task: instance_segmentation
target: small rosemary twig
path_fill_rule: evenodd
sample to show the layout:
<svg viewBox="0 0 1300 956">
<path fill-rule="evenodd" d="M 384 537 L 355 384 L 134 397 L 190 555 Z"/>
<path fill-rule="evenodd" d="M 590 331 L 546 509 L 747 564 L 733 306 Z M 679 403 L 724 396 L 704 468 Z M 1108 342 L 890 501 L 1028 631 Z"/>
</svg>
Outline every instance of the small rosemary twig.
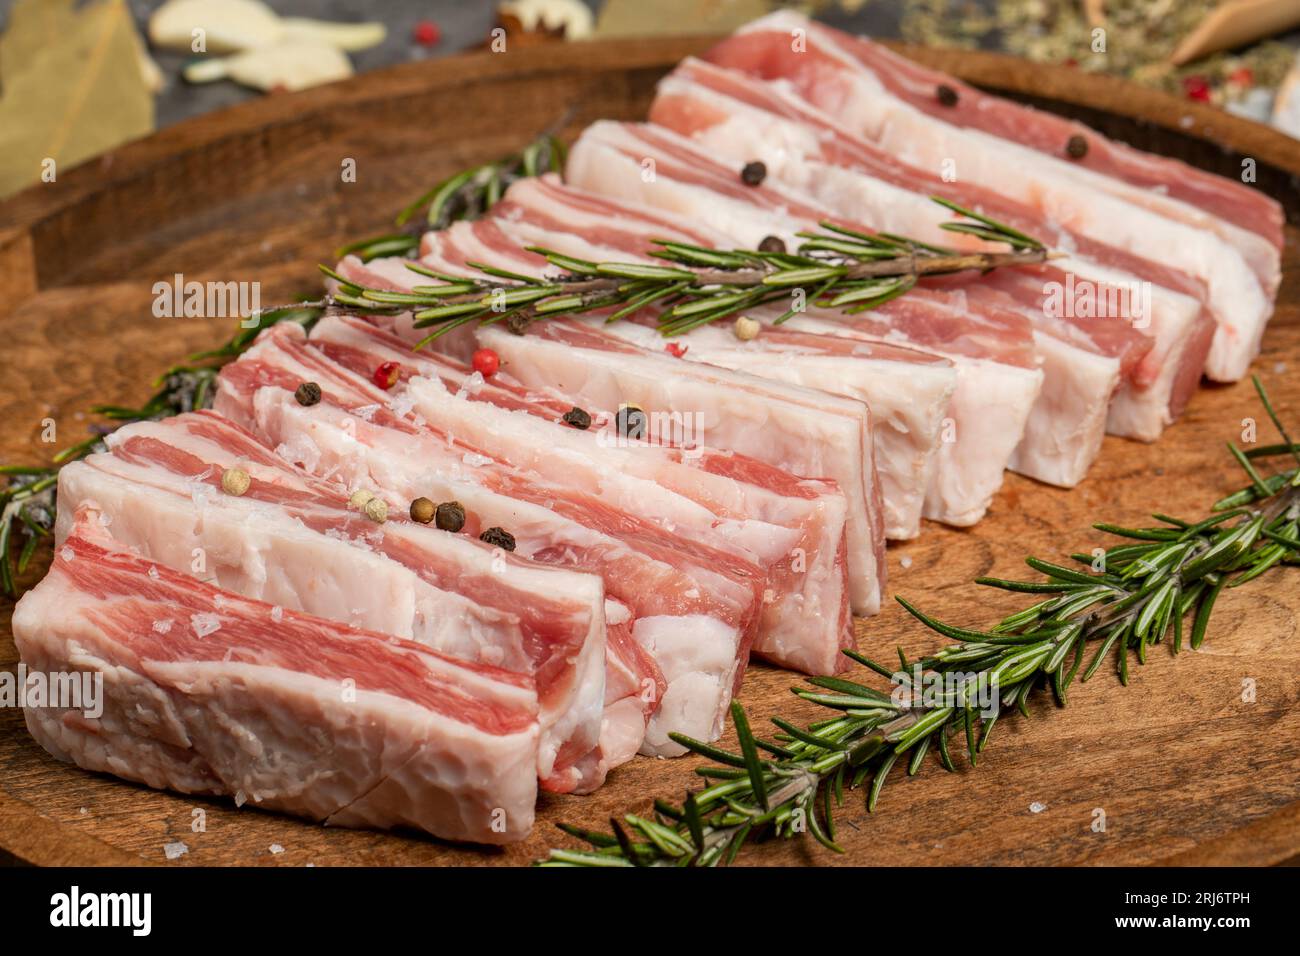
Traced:
<svg viewBox="0 0 1300 956">
<path fill-rule="evenodd" d="M 561 830 L 588 843 L 589 849 L 556 849 L 539 866 L 713 865 L 731 862 L 752 836 L 791 837 L 807 832 L 828 849 L 843 852 L 835 841 L 834 808 L 843 804 L 844 791 L 868 784 L 866 805 L 872 811 L 890 771 L 900 760 L 913 775 L 932 751 L 943 768 L 955 771 L 949 740 L 957 737 L 974 767 L 1002 713 L 1014 709 L 1028 717 L 1027 699 L 1037 689 L 1048 689 L 1061 707 L 1075 678 L 1087 682 L 1110 657 L 1122 684 L 1127 684 L 1131 657 L 1143 664 L 1152 646 L 1168 641 L 1172 653 L 1202 646 L 1217 598 L 1223 589 L 1240 586 L 1279 565 L 1300 563 L 1300 466 L 1262 477 L 1249 460 L 1299 454 L 1256 376 L 1254 386 L 1284 442 L 1235 454 L 1252 483 L 1216 503 L 1210 515 L 1194 523 L 1157 513 L 1154 526 L 1137 528 L 1098 524 L 1095 528 L 1126 540 L 1098 554 L 1073 554 L 1081 569 L 1028 557 L 1027 564 L 1047 578 L 1033 583 L 981 577 L 978 584 L 1038 596 L 1039 601 L 982 632 L 936 621 L 899 596 L 900 604 L 927 627 L 956 642 L 911 665 L 899 650 L 901 669 L 897 673 L 855 652 L 845 652 L 855 661 L 907 690 L 919 685 L 943 687 L 936 699 L 902 699 L 843 677 L 811 677 L 795 694 L 832 712 L 832 716 L 801 729 L 778 717 L 772 741 L 754 735 L 739 703 L 732 708 L 741 753 L 734 753 L 678 734 L 673 738 L 716 764 L 695 771 L 711 783 L 676 804 L 656 799 L 653 819 L 628 814 L 606 834 L 562 825 Z M 991 709 L 977 711 L 977 691 L 989 689 Z"/>
<path fill-rule="evenodd" d="M 353 242 L 338 249 L 335 254 L 338 260 L 351 253 L 366 261 L 383 256 L 411 256 L 417 252 L 422 235 L 427 231 L 444 229 L 457 220 L 478 218 L 493 206 L 515 180 L 539 175 L 548 171 L 558 172 L 562 168 L 565 151 L 561 141 L 548 133 L 540 136 L 517 153 L 461 172 L 441 182 L 403 209 L 395 219 L 396 232 Z M 417 215 L 423 208 L 424 216 Z"/>
<path fill-rule="evenodd" d="M 964 253 L 890 234 L 868 234 L 825 221 L 820 231 L 799 232 L 802 242 L 796 253 L 714 249 L 659 239 L 650 254 L 675 265 L 585 261 L 542 247 L 529 247 L 564 273 L 553 279 L 541 279 L 471 262 L 487 279 L 442 274 L 410 261 L 409 270 L 437 281 L 400 292 L 363 287 L 323 265 L 320 270 L 338 284 L 332 303 L 374 313 L 413 312 L 415 327 L 435 327 L 416 349 L 467 323 L 507 323 L 514 331 L 547 316 L 611 309 L 610 322 L 652 305 L 661 309 L 660 329 L 671 337 L 777 300 L 792 300 L 791 308 L 776 321 L 783 322 L 809 304 L 854 313 L 873 308 L 909 291 L 924 276 L 1043 263 L 1054 256 L 1041 242 L 1016 230 L 942 198 L 931 197 L 960 216 L 941 228 L 1009 246 L 1011 251 Z"/>
</svg>

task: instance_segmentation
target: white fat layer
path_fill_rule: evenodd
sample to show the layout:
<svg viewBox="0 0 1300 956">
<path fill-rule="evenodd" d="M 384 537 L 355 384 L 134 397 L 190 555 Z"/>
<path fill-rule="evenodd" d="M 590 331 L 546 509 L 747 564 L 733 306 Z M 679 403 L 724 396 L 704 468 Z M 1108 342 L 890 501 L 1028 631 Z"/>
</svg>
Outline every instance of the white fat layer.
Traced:
<svg viewBox="0 0 1300 956">
<path fill-rule="evenodd" d="M 633 637 L 644 647 L 654 652 L 667 684 L 659 709 L 651 718 L 641 752 L 662 756 L 674 756 L 685 750 L 668 739 L 668 733 L 676 731 L 709 742 L 720 735 L 736 669 L 739 634 L 723 621 L 705 615 L 693 614 L 678 617 L 662 615 L 640 618 L 633 626 Z"/>
</svg>

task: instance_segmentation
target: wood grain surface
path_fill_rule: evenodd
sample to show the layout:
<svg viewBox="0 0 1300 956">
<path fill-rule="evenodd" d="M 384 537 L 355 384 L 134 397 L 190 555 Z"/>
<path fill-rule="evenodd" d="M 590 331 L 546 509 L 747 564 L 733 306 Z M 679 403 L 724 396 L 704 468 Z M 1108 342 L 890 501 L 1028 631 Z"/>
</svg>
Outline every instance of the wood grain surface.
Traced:
<svg viewBox="0 0 1300 956">
<path fill-rule="evenodd" d="M 263 306 L 318 289 L 314 269 L 343 240 L 382 231 L 393 212 L 445 174 L 513 150 L 557 119 L 569 138 L 596 117 L 640 118 L 658 77 L 702 39 L 551 47 L 407 65 L 301 94 L 276 96 L 168 129 L 0 204 L 0 379 L 0 462 L 37 463 L 86 434 L 93 402 L 137 404 L 149 394 L 148 380 L 176 357 L 226 339 L 230 320 L 154 318 L 152 285 L 182 272 L 187 280 L 261 281 Z M 945 775 L 932 761 L 913 779 L 898 770 L 869 817 L 860 792 L 850 795 L 840 818 L 844 857 L 805 842 L 756 845 L 741 860 L 761 865 L 1278 863 L 1300 855 L 1300 640 L 1300 574 L 1287 569 L 1222 597 L 1206 647 L 1173 659 L 1162 645 L 1123 689 L 1107 667 L 1073 691 L 1067 711 L 1036 697 L 1031 720 L 1002 720 L 978 769 Z M 0 709 L 0 849 L 17 861 L 44 864 L 165 863 L 164 844 L 183 841 L 189 849 L 175 864 L 524 864 L 569 841 L 550 824 L 560 821 L 600 828 L 612 814 L 646 811 L 653 796 L 677 797 L 696 781 L 694 760 L 635 759 L 591 797 L 543 796 L 533 837 L 504 851 L 456 847 L 420 836 L 328 829 L 221 800 L 186 798 L 79 771 L 48 756 L 27 735 L 19 709 Z M 1263 418 L 1248 384 L 1201 389 L 1182 420 L 1155 446 L 1109 438 L 1087 481 L 1068 493 L 1010 474 L 987 519 L 966 532 L 929 524 L 918 541 L 889 547 L 890 589 L 955 622 L 986 624 L 1018 605 L 1013 597 L 968 584 L 979 573 L 1022 577 L 1025 553 L 1054 558 L 1098 544 L 1092 521 L 1140 522 L 1153 509 L 1193 516 L 1241 480 L 1223 445 L 1240 435 L 1244 418 Z M 1260 184 L 1300 219 L 1300 145 L 1262 127 L 1117 82 L 978 53 L 907 50 L 932 65 L 1093 123 L 1112 135 L 1234 175 L 1245 156 L 1260 163 Z M 1289 226 L 1280 301 L 1257 364 L 1284 415 L 1300 421 L 1300 232 Z M 788 693 L 797 676 L 755 663 L 740 698 L 759 725 L 776 713 L 801 722 L 817 710 Z M 891 603 L 879 617 L 858 623 L 861 648 L 884 658 L 899 644 L 914 656 L 937 642 Z M 0 669 L 17 666 L 6 602 L 0 604 Z M 357 161 L 355 184 L 339 177 L 345 159 Z M 47 418 L 58 426 L 54 444 L 41 441 Z M 1248 679 L 1258 688 L 1252 703 L 1242 701 Z M 204 811 L 206 830 L 194 832 L 195 810 Z"/>
</svg>

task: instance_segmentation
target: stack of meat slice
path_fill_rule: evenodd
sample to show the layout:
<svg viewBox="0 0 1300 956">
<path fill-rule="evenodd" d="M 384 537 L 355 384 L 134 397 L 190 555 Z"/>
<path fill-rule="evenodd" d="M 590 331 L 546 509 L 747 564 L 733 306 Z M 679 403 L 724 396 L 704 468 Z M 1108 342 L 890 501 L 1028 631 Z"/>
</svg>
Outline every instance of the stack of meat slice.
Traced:
<svg viewBox="0 0 1300 956">
<path fill-rule="evenodd" d="M 684 340 L 678 352 L 684 357 L 863 400 L 872 411 L 874 456 L 883 500 L 885 535 L 894 540 L 918 535 L 925 494 L 957 378 L 950 361 L 933 354 L 885 342 L 866 347 L 813 335 L 776 330 L 745 345 L 719 329 L 700 329 Z M 566 254 L 593 262 L 612 256 L 628 261 L 653 261 L 647 254 L 656 238 L 699 242 L 700 228 L 691 228 L 683 217 L 632 203 L 613 200 L 559 183 L 553 176 L 518 183 L 496 211 L 496 225 L 518 242 L 548 245 Z M 632 343 L 657 351 L 666 347 L 653 330 L 654 316 L 648 308 L 628 321 L 608 326 L 608 331 Z M 709 246 L 724 247 L 731 244 L 725 235 L 715 232 L 706 239 Z M 617 224 L 600 228 L 587 217 Z"/>
<path fill-rule="evenodd" d="M 805 303 L 768 302 L 746 321 L 664 340 L 654 306 L 609 323 L 610 312 L 536 320 L 516 335 L 491 322 L 411 351 L 429 332 L 410 316 L 326 314 L 311 331 L 278 324 L 219 375 L 214 409 L 123 427 L 100 452 L 61 470 L 55 564 L 14 613 L 15 642 L 28 668 L 99 674 L 105 690 L 100 715 L 55 705 L 27 710 L 28 728 L 47 751 L 84 767 L 187 793 L 223 794 L 339 826 L 412 826 L 449 839 L 501 844 L 528 833 L 538 791 L 589 793 L 635 752 L 669 757 L 685 750 L 673 734 L 715 740 L 753 652 L 784 667 L 833 675 L 854 641 L 852 613 L 875 614 L 884 594 L 885 539 L 916 536 L 923 517 L 969 526 L 988 510 L 1007 468 L 1065 487 L 1082 480 L 1106 433 L 1152 441 L 1181 412 L 1203 371 L 1224 382 L 1241 377 L 1257 351 L 1279 279 L 1281 208 L 1253 190 L 1117 144 L 1085 128 L 995 98 L 790 12 L 760 20 L 663 79 L 648 124 L 596 122 L 577 141 L 564 174 L 518 181 L 486 217 L 423 236 L 417 274 L 404 259 L 343 260 L 344 282 L 399 291 L 430 282 L 426 275 L 556 277 L 561 271 L 530 245 L 593 262 L 655 263 L 656 240 L 719 248 L 796 247 L 818 222 L 974 251 L 993 246 L 943 228 L 955 214 L 929 199 L 935 193 L 1046 242 L 1059 253 L 1040 266 L 932 279 L 871 311 L 845 316 Z M 490 348 L 500 369 L 475 372 L 470 353 Z"/>
<path fill-rule="evenodd" d="M 571 151 L 566 174 L 575 185 L 605 194 L 624 195 L 685 215 L 695 215 L 726 226 L 737 246 L 755 248 L 770 234 L 794 249 L 800 242 L 799 232 L 816 226 L 818 221 L 832 221 L 870 231 L 871 225 L 783 184 L 769 181 L 753 186 L 743 183 L 734 164 L 719 163 L 712 152 L 667 129 L 643 124 L 600 122 L 588 128 Z M 1043 311 L 1042 283 L 1049 280 L 1047 273 L 1036 280 L 1013 280 L 993 291 L 971 285 L 970 308 L 979 310 L 987 306 L 1018 311 L 1032 324 L 1035 345 L 1045 376 L 1039 400 L 1026 421 L 1024 434 L 1009 466 L 1040 480 L 1069 487 L 1081 480 L 1101 447 L 1109 405 L 1127 367 L 1132 367 L 1153 345 L 1150 339 L 1124 322 L 1112 322 L 1094 338 L 1074 322 L 1066 327 Z M 641 156 L 655 160 L 655 176 L 647 181 L 639 176 Z"/>
<path fill-rule="evenodd" d="M 75 507 L 93 504 L 110 525 L 115 539 L 147 559 L 258 601 L 413 641 L 466 660 L 504 667 L 535 679 L 539 696 L 541 729 L 538 775 L 549 790 L 593 790 L 604 778 L 598 742 L 602 723 L 606 642 L 603 588 L 599 578 L 495 555 L 489 545 L 410 522 L 395 506 L 392 519 L 379 526 L 348 506 L 347 494 L 291 465 L 233 422 L 211 412 L 199 412 L 128 426 L 108 437 L 109 451 L 69 465 L 60 472 L 58 539 L 69 534 Z M 243 495 L 223 494 L 222 475 L 236 466 L 251 476 Z"/>
<path fill-rule="evenodd" d="M 1280 278 L 1282 208 L 1257 189 L 1110 141 L 1086 127 L 987 94 L 903 58 L 870 41 L 831 30 L 794 13 L 778 13 L 753 22 L 705 54 L 709 62 L 780 84 L 829 115 L 839 128 L 868 141 L 909 166 L 934 172 L 953 162 L 957 179 L 1036 209 L 1061 228 L 1128 254 L 1135 262 L 1154 259 L 1205 284 L 1207 305 L 1218 325 L 1204 371 L 1215 381 L 1236 381 L 1257 353 Z M 1139 278 L 1161 282 L 1156 275 L 1137 270 Z"/>
<path fill-rule="evenodd" d="M 799 476 L 832 479 L 847 498 L 848 569 L 852 610 L 861 615 L 879 611 L 884 583 L 885 523 L 870 409 L 860 400 L 708 364 L 680 361 L 658 347 L 644 347 L 627 339 L 617 324 L 606 327 L 585 319 L 557 318 L 533 325 L 527 335 L 514 335 L 490 325 L 477 330 L 477 341 L 495 350 L 512 375 L 527 387 L 556 388 L 596 408 L 614 410 L 631 403 L 651 416 L 693 423 L 690 431 L 706 444 L 750 456 Z M 424 263 L 447 275 L 477 275 L 476 263 L 522 274 L 544 274 L 549 267 L 544 258 L 524 250 L 508 233 L 503 219 L 495 217 L 472 223 L 460 223 L 443 233 L 426 235 Z M 350 281 L 385 288 L 409 289 L 418 276 L 397 259 L 362 263 L 353 256 L 339 263 L 340 274 Z M 425 333 L 412 327 L 409 314 L 399 318 L 394 327 L 407 341 L 418 340 Z M 474 346 L 461 335 L 438 342 L 452 353 L 463 354 Z"/>
<path fill-rule="evenodd" d="M 888 537 L 907 538 L 917 532 L 923 499 L 925 516 L 957 525 L 971 525 L 984 514 L 1019 443 L 1042 382 L 1031 323 L 1023 315 L 993 303 L 971 311 L 966 293 L 922 289 L 853 320 L 836 314 L 834 323 L 813 320 L 820 311 L 811 306 L 788 326 L 819 335 L 797 337 L 772 331 L 746 344 L 704 328 L 691 334 L 682 355 L 716 364 L 830 390 L 865 401 L 875 413 L 874 446 Z M 425 236 L 423 265 L 459 274 L 472 271 L 472 253 L 519 271 L 545 273 L 546 262 L 520 247 L 541 243 L 578 258 L 646 261 L 651 238 L 723 247 L 733 244 L 725 235 L 670 212 L 588 192 L 545 176 L 515 183 L 490 219 Z M 341 268 L 358 281 L 388 288 L 409 288 L 419 278 L 398 259 L 363 264 L 351 258 Z M 825 335 L 849 336 L 877 344 L 869 356 L 859 350 L 851 360 Z M 643 329 L 628 321 L 606 330 L 642 345 L 649 344 Z M 955 364 L 955 384 L 934 359 L 941 355 Z M 754 317 L 774 319 L 786 309 L 769 305 Z M 941 409 L 945 392 L 952 392 L 945 418 Z"/>
<path fill-rule="evenodd" d="M 142 557 L 111 538 L 106 517 L 88 506 L 75 513 L 46 578 L 19 602 L 12 621 L 16 647 L 28 669 L 41 673 L 86 672 L 102 678 L 102 713 L 93 716 L 58 702 L 26 709 L 27 726 L 37 741 L 54 756 L 92 770 L 183 793 L 226 795 L 333 825 L 363 827 L 414 827 L 450 839 L 496 844 L 522 839 L 532 826 L 537 788 L 538 700 L 530 678 L 501 668 L 459 660 L 404 639 L 286 610 L 226 591 Z"/>
<path fill-rule="evenodd" d="M 1070 252 L 1054 261 L 1052 269 L 1005 275 L 965 286 L 983 291 L 990 285 L 1029 304 L 1048 321 L 1058 319 L 1057 338 L 1088 338 L 1103 354 L 1122 352 L 1141 340 L 1122 334 L 1126 324 L 1142 330 L 1154 340 L 1149 353 L 1129 357 L 1129 370 L 1111 405 L 1108 427 L 1113 434 L 1151 440 L 1181 411 L 1199 379 L 1216 325 L 1204 304 L 1205 286 L 1185 272 L 1166 266 L 1161 258 L 1137 255 L 1053 221 L 1041 213 L 981 186 L 942 177 L 937 169 L 906 165 L 873 143 L 851 133 L 794 91 L 790 84 L 757 82 L 748 75 L 689 58 L 661 83 L 650 118 L 694 139 L 714 153 L 741 163 L 757 158 L 784 182 L 809 192 L 840 213 L 882 230 L 948 246 L 981 249 L 985 242 L 940 229 L 949 214 L 929 198 L 938 194 Z M 1053 316 L 1043 300 L 1046 282 L 1058 291 L 1070 319 Z M 1092 309 L 1081 309 L 1084 292 L 1098 300 Z M 1147 281 L 1147 295 L 1141 294 L 1140 276 Z M 1026 273 L 1033 277 L 1028 289 L 1023 285 Z"/>
<path fill-rule="evenodd" d="M 616 411 L 575 409 L 572 398 L 549 389 L 527 389 L 502 371 L 487 379 L 451 357 L 434 352 L 412 353 L 401 339 L 358 317 L 332 316 L 320 321 L 308 342 L 339 363 L 362 375 L 389 362 L 400 366 L 405 398 L 425 421 L 475 445 L 501 451 L 516 466 L 630 509 L 670 515 L 676 532 L 706 543 L 722 534 L 752 554 L 769 571 L 754 651 L 784 666 L 824 675 L 843 669 L 846 659 L 838 651 L 853 644 L 846 583 L 846 503 L 833 483 L 793 476 L 758 460 L 696 444 L 673 443 L 670 435 L 649 435 L 640 439 L 617 432 Z"/>
<path fill-rule="evenodd" d="M 512 536 L 516 555 L 601 575 L 608 600 L 607 621 L 627 624 L 635 644 L 651 655 L 667 688 L 618 682 L 621 696 L 606 707 L 609 735 L 630 743 L 646 712 L 651 714 L 642 749 L 659 755 L 682 752 L 667 736 L 672 730 L 707 740 L 719 735 L 730 696 L 739 685 L 758 624 L 766 574 L 749 550 L 719 531 L 706 544 L 680 533 L 675 523 L 690 521 L 691 502 L 647 482 L 640 482 L 641 508 L 627 511 L 633 492 L 615 502 L 510 463 L 506 446 L 481 447 L 420 417 L 405 389 L 386 391 L 310 346 L 299 327 L 278 326 L 221 375 L 215 409 L 249 428 L 283 457 L 313 473 L 351 489 L 378 489 L 401 503 L 420 497 L 461 503 L 465 514 L 464 534 L 476 535 L 497 527 Z M 293 395 L 304 380 L 319 384 L 322 401 L 305 407 Z M 636 749 L 609 746 L 607 756 L 625 759 Z"/>
</svg>

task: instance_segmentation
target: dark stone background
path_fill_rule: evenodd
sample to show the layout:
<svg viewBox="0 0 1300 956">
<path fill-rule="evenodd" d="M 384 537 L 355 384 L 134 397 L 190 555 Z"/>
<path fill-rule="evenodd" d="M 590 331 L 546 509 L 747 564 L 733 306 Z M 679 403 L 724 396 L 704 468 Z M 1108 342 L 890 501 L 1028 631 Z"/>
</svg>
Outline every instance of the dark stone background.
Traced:
<svg viewBox="0 0 1300 956">
<path fill-rule="evenodd" d="M 496 0 L 269 0 L 269 5 L 283 16 L 306 16 L 339 21 L 380 21 L 388 26 L 388 35 L 383 45 L 349 55 L 357 72 L 422 58 L 448 55 L 485 41 L 495 21 Z M 192 86 L 179 78 L 179 70 L 189 57 L 151 49 L 165 76 L 166 86 L 157 98 L 157 126 L 162 127 L 182 119 L 263 95 L 228 82 Z M 898 11 L 903 0 L 875 0 L 854 16 L 831 12 L 821 17 L 828 22 L 883 36 L 898 36 Z M 416 23 L 428 19 L 441 29 L 441 42 L 432 48 L 421 47 L 411 39 Z M 147 19 L 164 0 L 128 0 L 142 35 L 146 35 Z M 15 0 L 0 0 L 0 20 L 5 20 Z M 596 12 L 602 0 L 582 0 Z"/>
<path fill-rule="evenodd" d="M 484 43 L 496 21 L 497 0 L 265 0 L 278 13 L 288 16 L 307 16 L 336 21 L 381 21 L 389 28 L 385 43 L 363 52 L 348 54 L 357 73 L 410 60 L 444 56 Z M 156 99 L 157 127 L 263 95 L 228 81 L 193 86 L 180 79 L 179 72 L 189 56 L 151 50 L 165 77 L 165 87 Z M 821 5 L 817 17 L 831 25 L 874 36 L 892 38 L 900 36 L 900 24 L 910 0 L 871 0 L 851 14 L 832 2 Z M 433 21 L 441 30 L 441 42 L 431 48 L 413 42 L 413 27 L 423 19 Z M 141 34 L 145 36 L 148 17 L 164 0 L 125 0 L 137 19 Z M 991 49 L 1001 46 L 996 29 L 979 41 Z M 0 0 L 0 23 L 1 27 L 16 0 Z M 993 0 L 968 0 L 971 9 L 988 9 Z M 605 0 L 581 0 L 597 14 Z M 1300 31 L 1295 31 L 1286 39 L 1300 49 Z M 1082 0 L 1044 0 L 1050 4 L 1076 4 Z M 641 0 L 649 8 L 656 0 Z"/>
</svg>

